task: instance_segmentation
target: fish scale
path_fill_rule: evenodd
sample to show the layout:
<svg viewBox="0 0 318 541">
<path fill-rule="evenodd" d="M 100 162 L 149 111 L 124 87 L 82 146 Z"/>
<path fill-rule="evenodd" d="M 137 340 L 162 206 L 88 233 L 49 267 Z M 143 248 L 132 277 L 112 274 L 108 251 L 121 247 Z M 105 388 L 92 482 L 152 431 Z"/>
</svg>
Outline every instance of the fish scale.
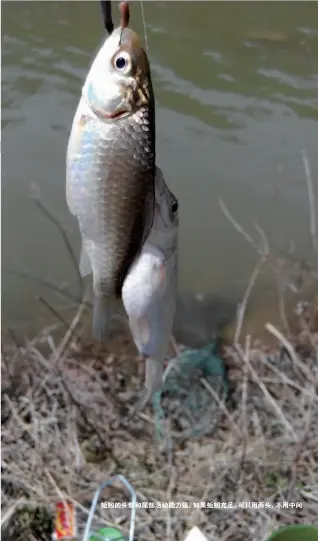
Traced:
<svg viewBox="0 0 318 541">
<path fill-rule="evenodd" d="M 73 161 L 71 169 L 73 202 L 73 210 L 78 216 L 80 230 L 84 241 L 89 238 L 91 242 L 89 255 L 96 263 L 91 266 L 96 269 L 94 280 L 98 283 L 97 276 L 103 276 L 99 285 L 99 293 L 108 294 L 125 259 L 129 242 L 129 231 L 125 222 L 125 217 L 131 215 L 131 208 L 127 205 L 127 201 L 138 209 L 141 215 L 145 211 L 147 192 L 143 198 L 143 185 L 138 191 L 131 180 L 138 175 L 143 174 L 147 184 L 152 183 L 152 170 L 149 165 L 150 161 L 150 153 L 147 146 L 148 131 L 137 130 L 138 138 L 135 137 L 136 131 L 135 127 L 136 123 L 125 119 L 120 122 L 125 124 L 125 130 L 119 123 L 114 125 L 94 119 L 87 119 L 82 135 L 80 155 Z M 126 133 L 138 142 L 130 160 Z M 117 248 L 119 256 L 117 264 L 114 269 L 109 253 Z M 117 228 L 117 214 L 124 218 Z M 140 110 L 139 115 L 143 123 L 144 112 Z M 109 149 L 111 144 L 115 145 Z"/>
</svg>

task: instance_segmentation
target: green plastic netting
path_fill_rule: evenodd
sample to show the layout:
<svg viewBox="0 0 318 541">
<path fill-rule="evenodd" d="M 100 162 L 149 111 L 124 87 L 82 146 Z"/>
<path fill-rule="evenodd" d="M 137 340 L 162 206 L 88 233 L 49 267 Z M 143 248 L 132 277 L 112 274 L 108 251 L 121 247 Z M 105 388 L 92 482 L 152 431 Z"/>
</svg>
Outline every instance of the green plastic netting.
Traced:
<svg viewBox="0 0 318 541">
<path fill-rule="evenodd" d="M 219 422 L 222 415 L 222 407 L 228 395 L 228 383 L 226 370 L 223 360 L 216 354 L 216 341 L 198 350 L 192 349 L 187 349 L 170 362 L 164 373 L 162 390 L 153 397 L 153 405 L 155 413 L 157 439 L 170 449 L 174 446 L 172 441 L 211 434 Z"/>
</svg>

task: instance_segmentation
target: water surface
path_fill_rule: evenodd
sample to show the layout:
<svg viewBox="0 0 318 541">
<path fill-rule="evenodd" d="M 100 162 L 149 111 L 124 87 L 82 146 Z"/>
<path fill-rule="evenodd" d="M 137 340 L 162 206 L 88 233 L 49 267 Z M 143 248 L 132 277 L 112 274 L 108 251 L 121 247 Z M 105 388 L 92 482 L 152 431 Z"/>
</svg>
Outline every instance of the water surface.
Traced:
<svg viewBox="0 0 318 541">
<path fill-rule="evenodd" d="M 307 256 L 309 251 L 307 196 L 300 154 L 302 147 L 307 149 L 316 185 L 318 177 L 318 67 L 318 11 L 315 2 L 154 2 L 144 2 L 149 47 L 157 105 L 157 129 L 158 163 L 180 201 L 180 289 L 208 292 L 231 297 L 242 294 L 256 260 L 255 252 L 237 233 L 222 214 L 217 200 L 221 196 L 238 220 L 249 228 L 255 219 L 263 227 L 274 249 L 287 250 L 292 240 L 297 253 Z M 77 290 L 76 273 L 57 230 L 35 207 L 30 198 L 30 187 L 33 182 L 39 187 L 43 199 L 65 225 L 77 254 L 80 247 L 77 227 L 65 204 L 65 152 L 72 119 L 90 62 L 104 35 L 98 2 L 2 2 L 2 267 L 26 269 L 34 275 L 62 284 L 67 283 L 75 295 Z M 3 273 L 3 314 L 10 325 L 19 325 L 42 320 L 46 312 L 35 296 L 49 294 L 41 285 Z M 137 32 L 144 34 L 139 1 L 131 3 L 131 24 Z"/>
</svg>

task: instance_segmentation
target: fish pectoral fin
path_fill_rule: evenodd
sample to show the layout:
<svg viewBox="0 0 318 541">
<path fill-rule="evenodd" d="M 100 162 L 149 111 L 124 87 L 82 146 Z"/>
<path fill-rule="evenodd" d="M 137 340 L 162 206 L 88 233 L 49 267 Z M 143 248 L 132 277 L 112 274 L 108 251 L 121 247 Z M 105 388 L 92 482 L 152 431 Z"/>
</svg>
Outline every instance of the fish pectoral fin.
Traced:
<svg viewBox="0 0 318 541">
<path fill-rule="evenodd" d="M 80 258 L 79 268 L 81 276 L 84 277 L 87 275 L 92 273 L 92 267 L 90 259 L 84 245 L 84 243 L 82 243 Z"/>
<path fill-rule="evenodd" d="M 149 356 L 146 360 L 145 383 L 146 388 L 149 390 L 149 397 L 151 397 L 155 392 L 159 391 L 161 385 L 162 379 L 164 362 L 160 360 L 150 357 Z"/>
</svg>

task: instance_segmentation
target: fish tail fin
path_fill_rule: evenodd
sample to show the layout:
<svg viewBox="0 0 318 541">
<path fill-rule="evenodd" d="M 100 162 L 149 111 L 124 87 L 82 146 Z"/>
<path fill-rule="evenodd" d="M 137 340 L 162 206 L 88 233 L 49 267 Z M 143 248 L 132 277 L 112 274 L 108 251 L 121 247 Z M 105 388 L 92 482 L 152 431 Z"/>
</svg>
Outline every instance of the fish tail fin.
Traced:
<svg viewBox="0 0 318 541">
<path fill-rule="evenodd" d="M 145 385 L 149 392 L 149 396 L 150 398 L 160 389 L 162 380 L 163 371 L 164 363 L 160 360 L 150 357 L 146 358 L 146 364 Z"/>
<path fill-rule="evenodd" d="M 106 340 L 108 336 L 110 322 L 114 313 L 118 307 L 118 303 L 117 299 L 107 296 L 98 296 L 94 295 L 93 302 L 92 329 L 93 334 L 93 338 L 98 341 L 102 342 Z"/>
<path fill-rule="evenodd" d="M 142 395 L 138 401 L 134 409 L 134 414 L 135 414 L 142 410 L 149 400 L 153 397 L 155 393 L 159 391 L 162 383 L 162 378 L 164 366 L 164 362 L 160 360 L 148 357 L 146 361 L 145 388 Z"/>
</svg>

